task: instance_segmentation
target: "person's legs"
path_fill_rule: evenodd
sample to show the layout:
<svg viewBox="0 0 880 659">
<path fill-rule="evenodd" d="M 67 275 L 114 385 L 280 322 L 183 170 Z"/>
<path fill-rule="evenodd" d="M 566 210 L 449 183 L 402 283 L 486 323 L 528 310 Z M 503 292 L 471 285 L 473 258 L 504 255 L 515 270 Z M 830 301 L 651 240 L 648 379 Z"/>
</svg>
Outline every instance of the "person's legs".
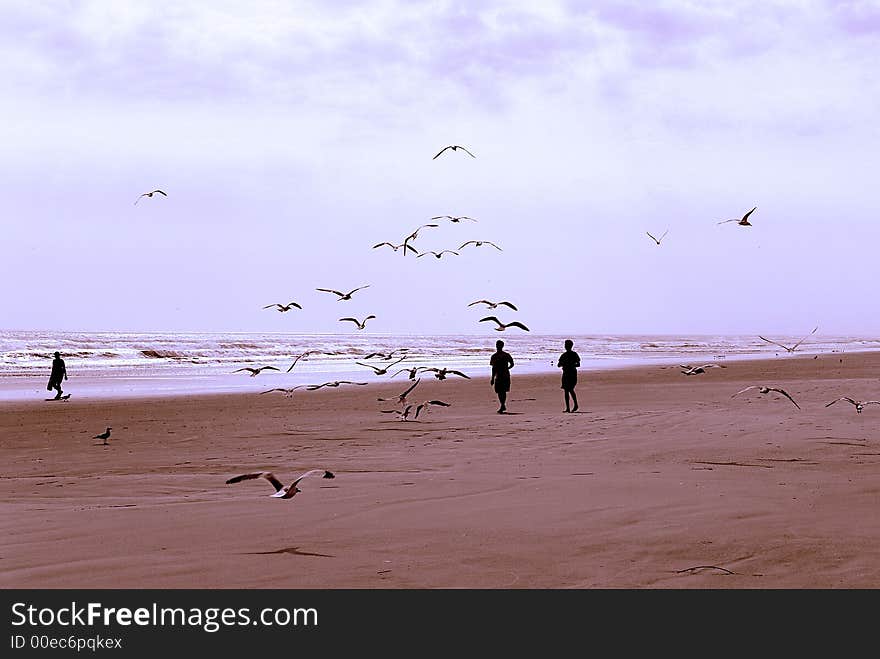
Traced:
<svg viewBox="0 0 880 659">
<path fill-rule="evenodd" d="M 505 391 L 498 391 L 498 396 L 500 404 L 500 408 L 499 408 L 498 412 L 501 413 L 506 411 L 506 399 L 507 395 Z"/>
<path fill-rule="evenodd" d="M 57 399 L 61 397 L 62 395 L 62 390 L 60 382 L 54 385 L 53 388 L 57 390 L 57 393 L 55 397 Z"/>
<path fill-rule="evenodd" d="M 570 412 L 570 400 L 569 391 L 568 389 L 564 389 L 565 408 L 564 412 Z"/>
<path fill-rule="evenodd" d="M 578 403 L 576 394 L 574 388 L 572 388 L 570 393 L 573 401 L 572 413 L 578 411 Z"/>
</svg>

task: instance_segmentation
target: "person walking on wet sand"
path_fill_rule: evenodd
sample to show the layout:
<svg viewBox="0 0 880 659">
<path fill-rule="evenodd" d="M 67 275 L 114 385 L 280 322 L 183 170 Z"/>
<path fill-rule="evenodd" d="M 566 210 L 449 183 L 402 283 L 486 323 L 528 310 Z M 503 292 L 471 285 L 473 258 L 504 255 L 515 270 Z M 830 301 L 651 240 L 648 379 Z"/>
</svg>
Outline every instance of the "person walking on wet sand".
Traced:
<svg viewBox="0 0 880 659">
<path fill-rule="evenodd" d="M 492 373 L 490 383 L 494 388 L 499 400 L 500 406 L 497 413 L 501 414 L 506 412 L 506 403 L 507 393 L 510 389 L 510 368 L 514 367 L 514 362 L 510 354 L 503 350 L 504 343 L 501 339 L 496 342 L 496 351 L 492 356 L 490 360 L 490 364 L 492 368 Z"/>
<path fill-rule="evenodd" d="M 580 359 L 578 354 L 572 350 L 573 346 L 573 341 L 569 339 L 564 342 L 565 351 L 560 357 L 558 361 L 557 366 L 562 368 L 562 378 L 561 387 L 564 391 L 565 405 L 565 413 L 578 411 L 578 404 L 575 389 L 577 382 L 577 369 L 580 365 Z M 573 403 L 573 408 L 570 407 L 570 397 Z"/>
<path fill-rule="evenodd" d="M 65 362 L 60 356 L 60 352 L 55 351 L 49 381 L 47 385 L 47 390 L 50 391 L 55 388 L 57 391 L 56 399 L 60 399 L 62 395 L 62 381 L 68 379 Z"/>
</svg>

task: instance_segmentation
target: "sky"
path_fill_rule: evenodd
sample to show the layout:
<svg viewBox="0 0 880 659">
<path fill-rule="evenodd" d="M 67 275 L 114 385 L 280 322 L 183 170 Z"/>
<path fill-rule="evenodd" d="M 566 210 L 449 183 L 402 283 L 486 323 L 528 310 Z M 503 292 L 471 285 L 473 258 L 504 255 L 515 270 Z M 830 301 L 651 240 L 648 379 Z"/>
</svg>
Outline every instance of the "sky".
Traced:
<svg viewBox="0 0 880 659">
<path fill-rule="evenodd" d="M 803 335 L 818 324 L 820 334 L 879 334 L 877 174 L 880 169 L 880 77 L 880 1 L 742 1 L 352 2 L 221 1 L 1 0 L 0 7 L 0 328 L 54 330 L 357 332 L 340 317 L 375 315 L 366 330 L 379 333 L 481 333 L 496 336 L 475 299 L 510 300 L 519 308 L 491 311 L 505 322 L 520 320 L 535 333 L 740 334 Z M 440 259 L 371 248 L 382 241 L 398 242 L 433 216 L 450 214 L 478 219 L 423 229 L 413 244 L 419 251 L 457 249 L 468 240 L 493 241 L 503 249 L 470 245 Z M 368 284 L 346 302 L 315 288 L 348 290 Z M 739 217 L 756 205 L 751 228 L 718 221 Z M 292 300 L 304 307 L 283 314 L 263 306 Z M 455 150 L 432 156 L 448 144 L 465 145 L 476 157 Z M 158 187 L 168 196 L 138 197 Z M 659 246 L 647 237 L 669 231 Z"/>
</svg>

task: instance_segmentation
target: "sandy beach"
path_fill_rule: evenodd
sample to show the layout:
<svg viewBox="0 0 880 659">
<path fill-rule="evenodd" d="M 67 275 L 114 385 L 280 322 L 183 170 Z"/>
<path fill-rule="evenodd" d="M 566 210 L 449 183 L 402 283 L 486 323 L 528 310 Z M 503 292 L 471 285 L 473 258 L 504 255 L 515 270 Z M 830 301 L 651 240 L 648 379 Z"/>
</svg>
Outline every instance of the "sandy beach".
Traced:
<svg viewBox="0 0 880 659">
<path fill-rule="evenodd" d="M 880 405 L 870 405 L 861 415 L 847 402 L 824 406 L 838 397 L 880 399 L 880 352 L 737 361 L 689 378 L 674 367 L 653 366 L 579 373 L 580 413 L 564 414 L 558 374 L 513 376 L 508 415 L 500 415 L 487 378 L 423 380 L 411 400 L 440 399 L 453 404 L 405 422 L 378 411 L 394 406 L 375 399 L 404 391 L 407 381 L 376 378 L 373 386 L 297 391 L 294 396 L 245 394 L 102 400 L 75 396 L 69 402 L 11 402 L 0 404 L 1 587 L 15 588 L 879 588 L 880 579 Z M 330 469 L 336 479 L 307 478 L 293 500 L 272 499 L 272 487 L 261 479 L 226 485 L 228 477 L 254 470 L 273 470 L 285 483 L 311 467 Z M 755 383 L 782 387 L 800 403 L 801 411 L 778 394 L 730 396 Z M 109 447 L 91 437 L 112 426 Z"/>
</svg>

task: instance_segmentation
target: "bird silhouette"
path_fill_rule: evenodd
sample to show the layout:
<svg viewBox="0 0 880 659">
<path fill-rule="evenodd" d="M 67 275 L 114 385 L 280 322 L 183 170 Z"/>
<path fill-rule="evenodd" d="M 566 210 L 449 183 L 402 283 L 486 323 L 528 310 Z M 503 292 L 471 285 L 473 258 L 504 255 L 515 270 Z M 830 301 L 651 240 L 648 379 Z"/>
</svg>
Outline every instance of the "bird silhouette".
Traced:
<svg viewBox="0 0 880 659">
<path fill-rule="evenodd" d="M 107 440 L 110 438 L 112 428 L 108 426 L 104 432 L 99 434 L 93 437 L 93 439 L 99 439 L 103 440 L 103 446 L 108 444 Z"/>
<path fill-rule="evenodd" d="M 437 400 L 429 400 L 417 405 L 415 413 L 414 418 L 417 419 L 422 409 L 426 410 L 431 406 L 439 406 L 448 407 L 452 405 L 443 401 Z"/>
<path fill-rule="evenodd" d="M 274 392 L 279 392 L 283 393 L 288 397 L 292 397 L 294 391 L 305 386 L 306 385 L 298 385 L 291 388 L 275 388 L 261 392 L 260 391 L 260 395 L 266 394 Z"/>
<path fill-rule="evenodd" d="M 442 368 L 424 368 L 423 370 L 426 372 L 434 372 L 434 377 L 439 380 L 445 380 L 447 376 L 451 374 L 460 376 L 466 379 L 470 379 L 470 377 L 462 372 L 457 370 L 451 370 L 444 367 Z"/>
<path fill-rule="evenodd" d="M 681 373 L 685 375 L 697 375 L 706 373 L 705 369 L 714 367 L 723 368 L 727 368 L 724 365 L 711 363 L 712 364 L 705 364 L 700 366 L 682 365 L 678 365 L 682 369 Z"/>
<path fill-rule="evenodd" d="M 475 158 L 474 154 L 464 147 L 459 145 L 448 145 L 439 151 L 432 159 L 436 159 L 438 157 L 447 150 L 451 149 L 451 150 L 455 151 L 459 149 L 463 150 L 465 152 L 473 158 Z"/>
<path fill-rule="evenodd" d="M 517 307 L 509 301 L 504 301 L 494 302 L 487 300 L 483 299 L 472 302 L 466 306 L 473 306 L 479 304 L 484 304 L 490 309 L 494 309 L 501 305 L 507 306 L 508 307 L 515 311 L 518 311 Z"/>
<path fill-rule="evenodd" d="M 791 395 L 781 388 L 754 385 L 745 388 L 735 393 L 731 397 L 737 396 L 747 391 L 754 389 L 758 389 L 760 394 L 766 394 L 772 392 L 776 392 L 781 394 L 787 398 L 799 409 L 801 409 L 797 402 L 793 399 Z"/>
<path fill-rule="evenodd" d="M 370 287 L 368 284 L 363 286 L 359 287 L 352 290 L 347 293 L 344 293 L 333 289 L 317 288 L 316 291 L 327 292 L 332 293 L 338 296 L 338 301 L 348 300 L 352 299 L 351 295 L 357 291 Z"/>
<path fill-rule="evenodd" d="M 369 384 L 365 382 L 341 381 L 333 381 L 315 385 L 309 385 L 305 388 L 310 391 L 316 390 L 325 387 L 338 387 L 344 384 L 363 386 Z"/>
<path fill-rule="evenodd" d="M 440 252 L 430 251 L 419 254 L 417 258 L 425 255 L 430 254 L 434 256 L 439 260 L 445 253 L 449 253 L 454 255 L 458 255 L 460 254 L 456 251 L 446 249 Z"/>
<path fill-rule="evenodd" d="M 408 388 L 400 394 L 392 398 L 384 398 L 380 397 L 376 399 L 381 402 L 395 401 L 400 404 L 405 404 L 408 394 L 412 392 L 418 385 L 422 379 L 419 378 Z"/>
<path fill-rule="evenodd" d="M 408 379 L 412 380 L 416 380 L 416 375 L 419 370 L 423 370 L 427 367 L 414 367 L 410 368 L 405 368 L 401 369 L 396 372 L 391 376 L 392 378 L 398 374 L 405 372 L 409 373 Z"/>
<path fill-rule="evenodd" d="M 500 251 L 504 251 L 499 246 L 494 243 L 490 241 L 484 241 L 471 240 L 462 244 L 458 249 L 461 250 L 466 246 L 472 244 L 479 247 L 485 244 L 490 245 Z"/>
<path fill-rule="evenodd" d="M 404 253 L 409 250 L 418 255 L 420 253 L 415 248 L 410 245 L 406 243 L 395 245 L 390 242 L 385 241 L 377 244 L 372 247 L 375 249 L 386 245 L 392 248 L 392 250 L 396 252 L 403 247 Z"/>
<path fill-rule="evenodd" d="M 443 219 L 449 219 L 453 223 L 459 223 L 463 220 L 468 220 L 473 222 L 477 222 L 477 220 L 471 217 L 467 216 L 457 216 L 444 215 L 440 216 L 435 216 L 431 218 L 432 220 Z"/>
<path fill-rule="evenodd" d="M 659 239 L 653 236 L 650 232 L 646 232 L 649 237 L 659 246 L 661 242 L 668 232 L 668 228 Z"/>
<path fill-rule="evenodd" d="M 387 374 L 388 370 L 395 365 L 405 360 L 406 358 L 405 356 L 390 364 L 385 367 L 378 367 L 368 364 L 360 362 L 355 362 L 356 364 L 364 366 L 373 369 L 376 375 L 383 375 Z"/>
<path fill-rule="evenodd" d="M 358 330 L 365 330 L 366 322 L 370 319 L 374 319 L 377 317 L 374 315 L 368 315 L 361 322 L 355 318 L 349 317 L 340 318 L 339 321 L 349 321 L 354 322 L 357 326 Z"/>
<path fill-rule="evenodd" d="M 278 303 L 270 304 L 263 307 L 263 309 L 268 309 L 274 307 L 280 312 L 286 312 L 294 308 L 302 309 L 302 306 L 296 302 L 291 302 L 285 305 Z"/>
<path fill-rule="evenodd" d="M 840 401 L 846 401 L 850 403 L 855 406 L 857 413 L 861 413 L 866 405 L 872 404 L 876 404 L 880 405 L 880 401 L 858 401 L 852 398 L 848 397 L 842 397 L 837 399 L 826 404 L 825 407 L 828 407 Z"/>
<path fill-rule="evenodd" d="M 739 225 L 744 226 L 753 226 L 749 221 L 749 216 L 756 210 L 756 206 L 752 209 L 744 214 L 742 218 L 738 219 L 736 218 L 717 222 L 717 224 L 721 224 L 731 222 L 735 222 Z"/>
<path fill-rule="evenodd" d="M 271 471 L 265 471 L 248 473 L 233 477 L 227 480 L 225 484 L 231 484 L 251 479 L 262 478 L 268 481 L 275 489 L 275 493 L 269 496 L 275 498 L 290 499 L 301 491 L 297 486 L 300 481 L 309 476 L 317 474 L 322 474 L 322 478 L 329 479 L 335 478 L 335 474 L 327 470 L 321 469 L 312 469 L 302 474 L 290 484 L 286 486 L 279 481 Z"/>
<path fill-rule="evenodd" d="M 497 323 L 496 331 L 503 331 L 510 327 L 517 327 L 526 331 L 530 331 L 528 327 L 518 321 L 513 321 L 509 323 L 502 323 L 497 317 L 493 316 L 489 316 L 481 319 L 477 322 L 491 321 Z"/>
<path fill-rule="evenodd" d="M 165 192 L 159 189 L 157 189 L 150 192 L 146 192 L 140 195 L 134 203 L 136 206 L 140 199 L 146 196 L 151 198 L 154 194 L 158 193 L 164 196 L 169 196 Z"/>
<path fill-rule="evenodd" d="M 263 366 L 258 368 L 248 367 L 244 367 L 236 370 L 232 373 L 247 371 L 251 373 L 250 377 L 255 377 L 263 371 L 266 370 L 274 370 L 278 371 L 279 369 L 273 366 Z"/>
<path fill-rule="evenodd" d="M 811 335 L 817 331 L 818 325 L 806 336 L 799 340 L 793 346 L 789 347 L 761 336 L 757 337 L 767 342 L 776 345 L 786 350 L 787 352 L 792 353 L 797 349 L 800 344 L 804 341 Z"/>
</svg>

